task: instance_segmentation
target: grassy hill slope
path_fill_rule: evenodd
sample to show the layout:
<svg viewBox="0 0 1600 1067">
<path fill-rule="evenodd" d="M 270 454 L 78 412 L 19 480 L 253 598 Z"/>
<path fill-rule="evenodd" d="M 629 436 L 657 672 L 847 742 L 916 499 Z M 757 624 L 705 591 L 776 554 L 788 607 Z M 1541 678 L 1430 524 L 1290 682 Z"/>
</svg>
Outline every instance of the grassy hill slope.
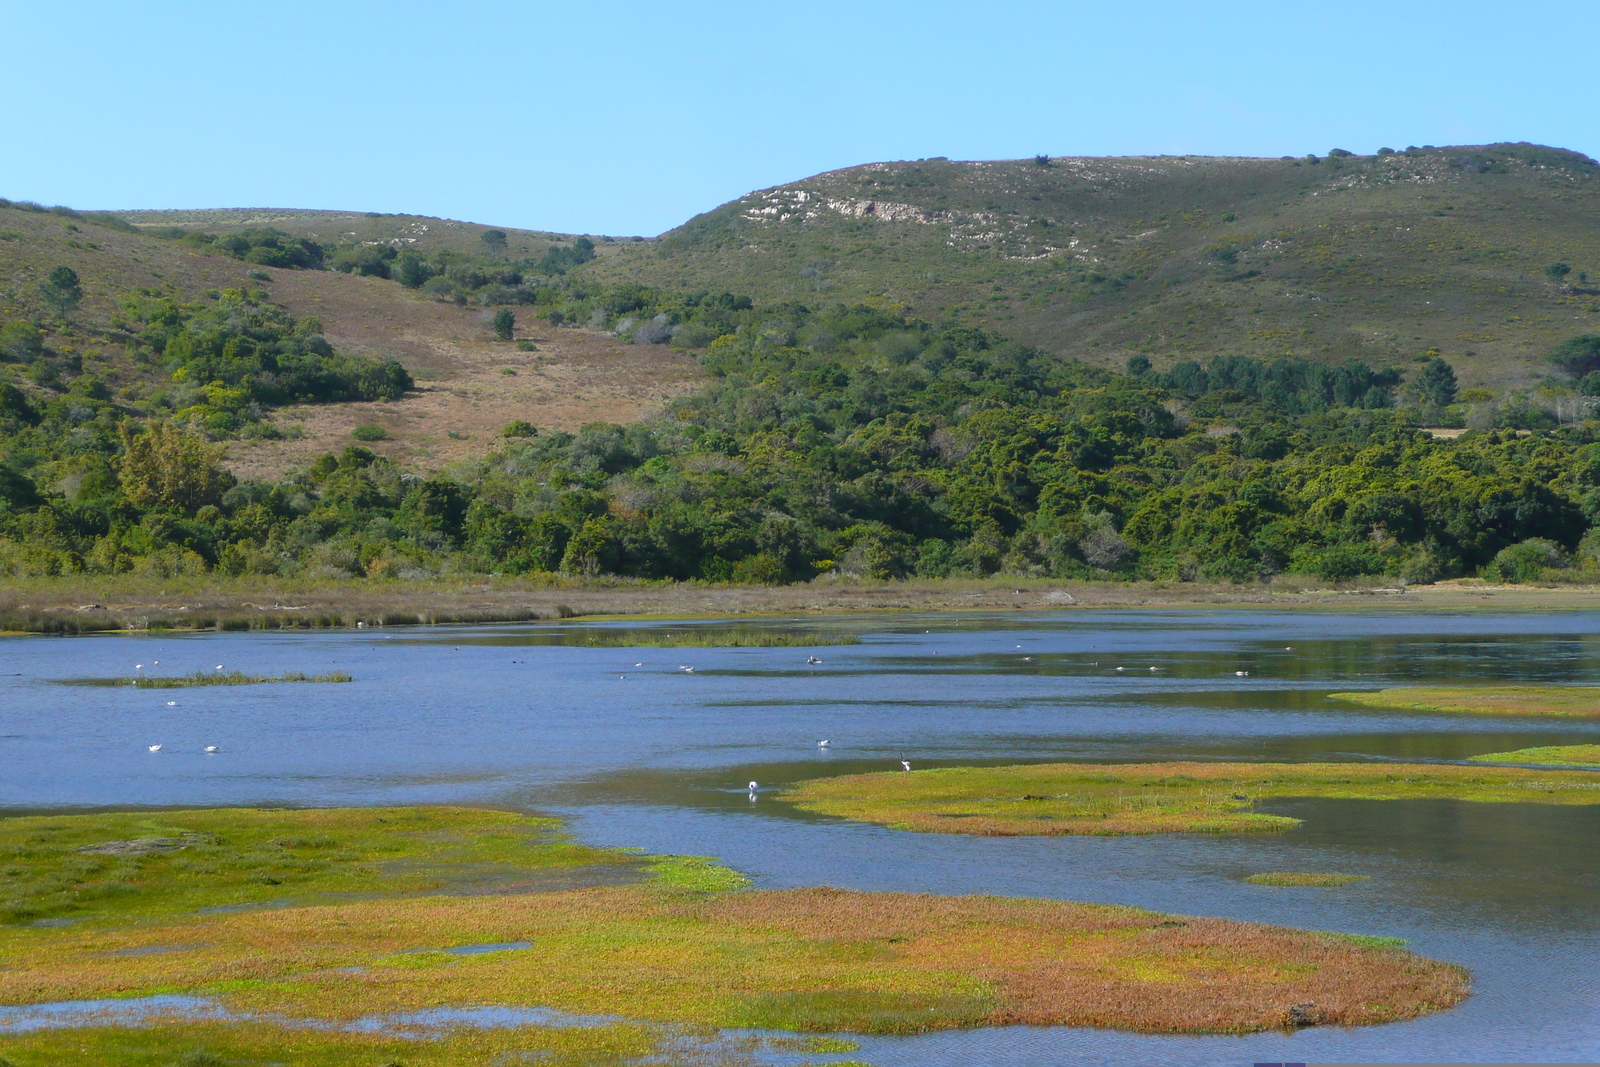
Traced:
<svg viewBox="0 0 1600 1067">
<path fill-rule="evenodd" d="M 573 235 L 518 229 L 425 216 L 369 212 L 260 208 L 236 208 L 232 209 L 138 210 L 117 212 L 119 216 L 142 230 L 159 231 L 175 228 L 193 232 L 228 233 L 263 227 L 314 240 L 331 250 L 348 245 L 387 245 L 429 253 L 484 254 L 483 234 L 497 228 L 507 236 L 503 252 L 512 257 L 539 257 L 552 245 L 571 242 Z M 629 239 L 595 237 L 597 255 L 604 256 L 622 247 Z"/>
<path fill-rule="evenodd" d="M 1086 361 L 1119 367 L 1131 355 L 1145 354 L 1161 369 L 1178 359 L 1291 354 L 1334 362 L 1356 357 L 1381 366 L 1437 349 L 1460 371 L 1463 385 L 1503 390 L 1528 384 L 1546 371 L 1541 357 L 1553 344 L 1580 332 L 1600 332 L 1600 166 L 1576 153 L 1524 144 L 1295 159 L 1172 157 L 957 162 L 941 159 L 863 165 L 756 192 L 695 218 L 653 242 L 629 245 L 583 269 L 593 278 L 683 289 L 734 290 L 762 299 L 902 305 L 924 318 L 951 316 Z M 1572 269 L 1558 280 L 1545 271 L 1559 261 Z"/>
<path fill-rule="evenodd" d="M 186 301 L 214 301 L 220 289 L 256 290 L 300 319 L 316 319 L 329 342 L 340 351 L 401 362 L 417 380 L 418 390 L 402 401 L 304 405 L 280 409 L 267 420 L 291 432 L 284 438 L 231 441 L 229 464 L 242 477 L 273 477 L 292 465 L 347 446 L 353 427 L 376 422 L 390 435 L 369 448 L 428 470 L 482 454 L 498 442 L 501 427 L 520 418 L 543 428 L 573 430 L 592 421 L 630 422 L 697 384 L 701 373 L 691 357 L 662 348 L 631 348 L 592 331 L 547 329 L 523 314 L 517 336 L 538 346 L 532 353 L 495 339 L 490 324 L 491 311 L 428 298 L 395 282 L 332 271 L 267 268 L 152 235 L 113 216 L 0 204 L 0 323 L 26 319 L 46 325 L 48 359 L 27 367 L 0 358 L 0 383 L 10 382 L 41 404 L 69 388 L 75 376 L 92 373 L 130 414 L 172 386 L 163 367 L 134 357 L 133 335 L 122 330 L 121 297 L 138 288 L 164 292 Z M 53 267 L 70 266 L 81 279 L 82 302 L 65 323 L 47 312 L 39 290 Z M 449 230 L 467 251 L 484 227 L 472 227 L 468 236 Z M 517 252 L 519 236 L 508 231 L 507 252 Z M 274 219 L 272 226 L 291 233 L 291 220 Z M 301 222 L 331 213 L 297 212 Z M 195 218 L 229 215 L 225 212 L 192 212 Z"/>
</svg>

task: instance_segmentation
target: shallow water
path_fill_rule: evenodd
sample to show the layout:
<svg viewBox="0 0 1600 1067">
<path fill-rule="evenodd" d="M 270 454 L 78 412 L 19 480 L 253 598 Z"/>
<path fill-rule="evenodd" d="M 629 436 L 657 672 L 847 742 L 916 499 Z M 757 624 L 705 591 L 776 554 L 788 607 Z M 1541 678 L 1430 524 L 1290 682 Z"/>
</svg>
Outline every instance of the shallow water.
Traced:
<svg viewBox="0 0 1600 1067">
<path fill-rule="evenodd" d="M 988 839 L 906 834 L 795 813 L 772 795 L 781 783 L 819 774 L 973 762 L 1192 758 L 1460 760 L 1480 752 L 1600 741 L 1600 723 L 1395 713 L 1330 702 L 1328 692 L 1400 684 L 1513 681 L 1600 683 L 1600 617 L 1590 613 L 1418 615 L 1387 613 L 1150 612 L 857 618 L 804 626 L 860 633 L 863 644 L 820 648 L 586 648 L 551 642 L 578 625 L 315 633 L 0 639 L 0 806 L 31 811 L 83 807 L 474 802 L 560 812 L 591 842 L 724 857 L 766 886 L 829 884 L 861 888 L 1050 896 L 1402 937 L 1420 952 L 1472 967 L 1477 993 L 1458 1010 L 1396 1026 L 1231 1038 L 1169 1038 L 1064 1028 L 1011 1028 L 867 1041 L 853 1057 L 877 1064 L 1236 1063 L 1260 1060 L 1592 1060 L 1600 1057 L 1599 809 L 1429 802 L 1276 801 L 1269 809 L 1306 820 L 1291 833 L 1232 837 Z M 220 663 L 250 673 L 350 671 L 355 682 L 169 690 L 64 688 L 49 679 L 210 670 Z M 1265 870 L 1320 870 L 1371 875 L 1371 881 L 1337 889 L 1254 887 L 1241 878 Z"/>
</svg>

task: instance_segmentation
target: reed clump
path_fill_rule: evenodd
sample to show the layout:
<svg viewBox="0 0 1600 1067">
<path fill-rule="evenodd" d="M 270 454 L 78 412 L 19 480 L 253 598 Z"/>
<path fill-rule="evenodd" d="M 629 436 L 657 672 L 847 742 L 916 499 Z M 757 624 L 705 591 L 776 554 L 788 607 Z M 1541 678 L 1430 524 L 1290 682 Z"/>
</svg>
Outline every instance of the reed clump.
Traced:
<svg viewBox="0 0 1600 1067">
<path fill-rule="evenodd" d="M 1266 886 L 1332 888 L 1340 887 L 1371 880 L 1369 876 L 1348 874 L 1316 872 L 1266 872 L 1249 875 L 1244 879 L 1247 883 Z"/>
</svg>

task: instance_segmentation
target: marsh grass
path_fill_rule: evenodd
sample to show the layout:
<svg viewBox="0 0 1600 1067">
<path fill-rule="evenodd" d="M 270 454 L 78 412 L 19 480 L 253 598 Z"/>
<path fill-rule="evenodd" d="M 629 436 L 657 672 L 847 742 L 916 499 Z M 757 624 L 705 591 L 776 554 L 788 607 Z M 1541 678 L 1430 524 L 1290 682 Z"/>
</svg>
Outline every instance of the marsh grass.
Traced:
<svg viewBox="0 0 1600 1067">
<path fill-rule="evenodd" d="M 840 891 L 739 889 L 740 878 L 692 856 L 654 861 L 656 879 L 632 885 L 498 895 L 457 895 L 445 873 L 454 863 L 521 865 L 640 863 L 634 854 L 593 850 L 561 838 L 551 820 L 462 809 L 375 809 L 370 811 L 249 811 L 26 817 L 0 821 L 7 898 L 27 905 L 0 929 L 0 1004 L 176 992 L 214 997 L 233 1012 L 281 1020 L 278 1027 L 197 1022 L 152 1031 L 116 1031 L 132 1049 L 160 1040 L 168 1060 L 133 1058 L 115 1063 L 166 1063 L 185 1049 L 202 1047 L 229 1062 L 259 1063 L 266 1048 L 316 1047 L 330 1051 L 309 1063 L 381 1062 L 379 1038 L 333 1032 L 378 1014 L 463 1005 L 545 1007 L 697 1032 L 752 1026 L 800 1033 L 907 1033 L 986 1024 L 1070 1024 L 1168 1032 L 1247 1032 L 1291 1023 L 1290 1006 L 1315 1002 L 1321 1021 L 1353 1025 L 1413 1017 L 1459 1003 L 1468 986 L 1461 968 L 1324 934 L 1215 919 L 1184 919 L 1123 907 L 1053 901 Z M 570 1041 L 576 1063 L 586 1038 L 536 1029 L 514 1035 L 451 1033 L 441 1044 L 419 1043 L 400 1063 L 478 1063 L 537 1041 Z M 61 1037 L 39 1034 L 0 1038 L 0 1052 L 24 1067 L 50 1059 Z M 137 851 L 130 857 L 83 850 L 142 838 L 193 842 L 170 852 Z M 649 1031 L 597 1027 L 592 1040 L 649 1044 Z M 461 945 L 529 942 L 529 949 L 456 956 L 442 950 Z M 67 927 L 24 926 L 26 916 L 53 908 L 80 920 Z M 77 1049 L 110 1039 L 103 1030 L 73 1031 Z M 85 891 L 116 877 L 122 888 L 84 900 Z"/>
<path fill-rule="evenodd" d="M 239 671 L 225 673 L 197 671 L 189 675 L 177 676 L 138 675 L 132 678 L 92 678 L 59 680 L 59 684 L 114 687 L 125 686 L 147 689 L 168 689 L 213 686 L 232 686 L 277 683 L 344 683 L 354 681 L 349 673 L 337 672 L 318 675 L 308 675 L 302 672 L 290 672 L 280 675 L 248 675 Z"/>
<path fill-rule="evenodd" d="M 1495 763 L 1516 763 L 1555 766 L 1600 767 L 1600 744 L 1536 747 L 1503 752 L 1480 754 L 1469 758 L 1472 762 Z"/>
<path fill-rule="evenodd" d="M 760 628 L 694 627 L 680 630 L 588 628 L 564 631 L 549 643 L 567 646 L 603 648 L 644 647 L 668 648 L 729 647 L 767 648 L 840 646 L 861 644 L 859 636 L 845 633 L 785 630 Z"/>
<path fill-rule="evenodd" d="M 1370 876 L 1333 873 L 1307 872 L 1265 872 L 1247 876 L 1243 881 L 1256 885 L 1282 887 L 1305 887 L 1328 888 L 1340 887 L 1370 880 Z"/>
<path fill-rule="evenodd" d="M 1374 708 L 1440 713 L 1554 717 L 1600 717 L 1600 687 L 1515 685 L 1511 686 L 1438 687 L 1412 687 L 1333 693 L 1329 698 Z"/>
<path fill-rule="evenodd" d="M 1173 763 L 1106 765 L 1058 764 L 979 768 L 945 768 L 907 773 L 883 772 L 804 781 L 782 792 L 780 799 L 812 812 L 913 831 L 1003 836 L 1076 834 L 1227 833 L 1283 830 L 1298 825 L 1300 820 L 1253 811 L 1256 801 L 1274 797 L 1324 797 L 1377 800 L 1432 798 L 1485 802 L 1525 802 L 1549 804 L 1600 804 L 1600 776 L 1582 772 L 1434 765 L 1331 763 Z"/>
</svg>

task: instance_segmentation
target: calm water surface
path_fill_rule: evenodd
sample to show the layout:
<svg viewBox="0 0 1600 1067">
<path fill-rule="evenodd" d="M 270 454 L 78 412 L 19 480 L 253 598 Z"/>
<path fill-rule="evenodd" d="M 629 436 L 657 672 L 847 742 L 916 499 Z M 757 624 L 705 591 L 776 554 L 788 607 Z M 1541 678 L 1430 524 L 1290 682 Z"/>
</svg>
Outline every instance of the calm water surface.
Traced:
<svg viewBox="0 0 1600 1067">
<path fill-rule="evenodd" d="M 859 888 L 1047 896 L 1403 937 L 1418 951 L 1471 967 L 1477 992 L 1461 1009 L 1406 1024 L 1237 1038 L 1166 1038 L 1067 1028 L 1009 1028 L 868 1041 L 855 1057 L 877 1064 L 1246 1063 L 1257 1060 L 1592 1060 L 1600 1058 L 1600 809 L 1427 802 L 1279 801 L 1269 809 L 1305 819 L 1300 829 L 1275 836 L 1003 839 L 905 834 L 798 814 L 765 792 L 752 803 L 744 785 L 895 766 L 1080 759 L 1454 760 L 1517 747 L 1600 742 L 1600 724 L 1387 713 L 1329 702 L 1328 692 L 1400 684 L 1514 681 L 1600 684 L 1600 616 L 1591 613 L 1415 615 L 1391 612 L 1314 614 L 1173 612 L 889 617 L 758 625 L 861 635 L 862 645 L 816 648 L 590 648 L 561 643 L 596 627 L 519 626 L 299 634 L 0 639 L 0 806 L 13 812 L 141 805 L 479 803 L 558 812 L 592 843 L 721 856 L 766 886 L 829 884 Z M 136 664 L 160 673 L 234 668 L 250 673 L 349 671 L 355 683 L 165 690 L 64 687 L 53 679 L 132 675 Z M 1368 873 L 1372 881 L 1337 890 L 1262 888 L 1240 881 L 1249 872 L 1287 869 Z"/>
</svg>

